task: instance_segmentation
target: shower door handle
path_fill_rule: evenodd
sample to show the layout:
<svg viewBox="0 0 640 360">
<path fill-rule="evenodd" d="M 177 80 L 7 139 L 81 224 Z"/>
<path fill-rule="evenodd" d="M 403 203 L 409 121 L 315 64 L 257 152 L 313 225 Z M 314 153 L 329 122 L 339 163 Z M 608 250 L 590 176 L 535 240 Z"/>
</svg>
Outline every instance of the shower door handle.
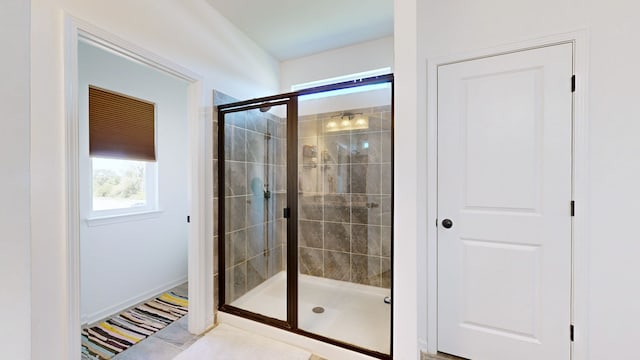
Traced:
<svg viewBox="0 0 640 360">
<path fill-rule="evenodd" d="M 290 219 L 290 207 L 289 209 L 288 207 L 283 209 L 283 217 L 288 219 L 289 217 Z"/>
</svg>

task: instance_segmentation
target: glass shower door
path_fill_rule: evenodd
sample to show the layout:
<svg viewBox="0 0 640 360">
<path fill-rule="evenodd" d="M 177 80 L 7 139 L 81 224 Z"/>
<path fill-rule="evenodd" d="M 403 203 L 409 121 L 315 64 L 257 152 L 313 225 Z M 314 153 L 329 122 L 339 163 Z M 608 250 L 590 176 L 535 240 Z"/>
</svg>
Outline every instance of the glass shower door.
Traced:
<svg viewBox="0 0 640 360">
<path fill-rule="evenodd" d="M 224 270 L 224 304 L 248 312 L 283 321 L 287 321 L 286 221 L 282 210 L 285 206 L 287 193 L 286 188 L 286 105 L 253 105 L 221 112 L 224 129 L 223 141 L 224 165 L 223 188 L 219 189 L 224 192 L 224 220 L 219 222 L 224 225 L 224 256 L 221 266 Z"/>
<path fill-rule="evenodd" d="M 377 77 L 219 106 L 219 199 L 218 243 L 221 310 L 383 359 L 391 358 L 392 202 L 393 156 L 392 75 Z"/>
<path fill-rule="evenodd" d="M 392 146 L 391 83 L 385 82 L 357 88 L 344 89 L 300 96 L 298 107 L 298 181 L 299 185 L 298 240 L 299 265 L 298 292 L 298 325 L 301 330 L 381 354 L 390 355 L 391 333 L 391 292 L 392 182 Z"/>
</svg>

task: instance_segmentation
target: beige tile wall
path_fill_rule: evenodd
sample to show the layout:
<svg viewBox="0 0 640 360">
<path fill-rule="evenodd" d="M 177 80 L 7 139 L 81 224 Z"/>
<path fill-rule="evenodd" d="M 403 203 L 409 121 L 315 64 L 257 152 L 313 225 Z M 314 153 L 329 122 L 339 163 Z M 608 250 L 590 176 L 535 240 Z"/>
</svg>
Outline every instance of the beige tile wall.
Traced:
<svg viewBox="0 0 640 360">
<path fill-rule="evenodd" d="M 390 287 L 391 271 L 390 255 L 391 243 L 391 191 L 392 157 L 391 110 L 390 106 L 373 108 L 352 109 L 345 112 L 368 117 L 368 129 L 337 131 L 327 131 L 328 122 L 341 122 L 340 113 L 327 113 L 301 117 L 299 124 L 299 260 L 301 273 L 316 276 L 382 287 Z"/>
<path fill-rule="evenodd" d="M 300 273 L 357 283 L 389 288 L 391 279 L 391 179 L 392 165 L 391 108 L 381 107 L 351 110 L 352 113 L 361 113 L 369 118 L 369 128 L 342 132 L 325 132 L 326 125 L 337 113 L 329 113 L 300 117 L 299 128 L 299 265 Z M 229 302 L 234 300 L 286 267 L 285 258 L 286 224 L 281 211 L 286 201 L 286 135 L 283 120 L 256 111 L 238 114 L 227 118 L 226 163 L 227 182 L 225 191 L 226 201 L 226 291 Z M 216 309 L 218 302 L 218 192 L 217 109 L 213 111 L 214 272 L 215 302 Z M 272 198 L 266 201 L 260 191 L 262 180 L 268 180 Z M 216 91 L 213 99 L 216 105 L 236 100 Z M 314 146 L 317 154 L 315 161 L 303 153 L 304 145 Z M 269 153 L 269 173 L 265 175 L 265 151 Z M 265 135 L 267 127 L 272 137 L 265 149 Z"/>
</svg>

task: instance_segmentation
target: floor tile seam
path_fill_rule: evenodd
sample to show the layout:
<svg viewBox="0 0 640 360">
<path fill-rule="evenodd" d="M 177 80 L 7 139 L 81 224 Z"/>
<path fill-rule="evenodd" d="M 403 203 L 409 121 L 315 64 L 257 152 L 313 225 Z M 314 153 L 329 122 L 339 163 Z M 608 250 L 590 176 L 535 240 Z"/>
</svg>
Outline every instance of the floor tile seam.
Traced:
<svg viewBox="0 0 640 360">
<path fill-rule="evenodd" d="M 155 338 L 158 340 L 163 342 L 164 343 L 169 345 L 173 348 L 179 352 L 183 351 L 184 349 L 169 342 L 164 339 L 160 338 Z"/>
</svg>

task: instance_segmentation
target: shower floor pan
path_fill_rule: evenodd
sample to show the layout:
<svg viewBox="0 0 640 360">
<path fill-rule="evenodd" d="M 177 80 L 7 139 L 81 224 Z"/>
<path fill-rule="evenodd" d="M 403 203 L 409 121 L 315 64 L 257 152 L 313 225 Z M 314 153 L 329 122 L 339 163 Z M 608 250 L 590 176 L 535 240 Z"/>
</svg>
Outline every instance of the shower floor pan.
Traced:
<svg viewBox="0 0 640 360">
<path fill-rule="evenodd" d="M 391 305 L 384 303 L 384 298 L 390 295 L 390 290 L 382 288 L 304 275 L 299 275 L 299 328 L 320 335 L 338 340 L 364 348 L 388 354 L 390 349 Z M 282 320 L 286 319 L 286 273 L 282 271 L 236 300 L 231 305 L 257 313 Z"/>
</svg>

